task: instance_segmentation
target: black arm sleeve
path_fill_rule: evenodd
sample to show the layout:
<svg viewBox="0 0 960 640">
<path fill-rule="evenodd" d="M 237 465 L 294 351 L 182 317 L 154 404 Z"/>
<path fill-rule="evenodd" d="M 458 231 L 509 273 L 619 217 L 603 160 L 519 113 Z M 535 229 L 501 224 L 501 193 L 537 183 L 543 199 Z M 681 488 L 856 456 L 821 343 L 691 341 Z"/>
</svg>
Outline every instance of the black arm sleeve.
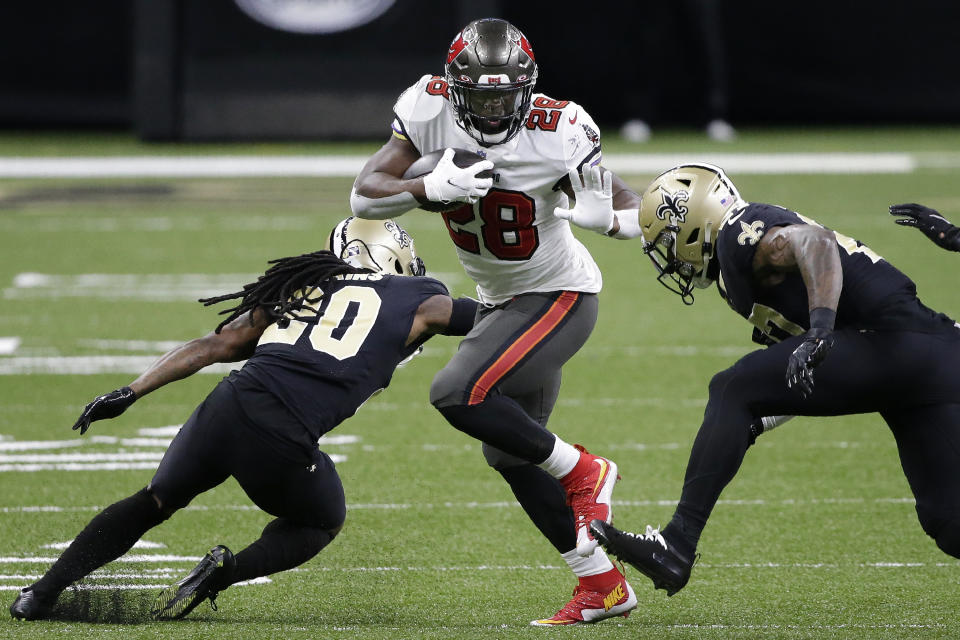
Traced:
<svg viewBox="0 0 960 640">
<path fill-rule="evenodd" d="M 946 233 L 944 243 L 945 247 L 950 250 L 960 252 L 960 227 L 954 227 Z"/>
<path fill-rule="evenodd" d="M 471 330 L 474 324 L 479 304 L 476 300 L 464 297 L 452 300 L 452 309 L 450 319 L 448 325 L 441 333 L 442 335 L 457 336 L 464 336 Z"/>
</svg>

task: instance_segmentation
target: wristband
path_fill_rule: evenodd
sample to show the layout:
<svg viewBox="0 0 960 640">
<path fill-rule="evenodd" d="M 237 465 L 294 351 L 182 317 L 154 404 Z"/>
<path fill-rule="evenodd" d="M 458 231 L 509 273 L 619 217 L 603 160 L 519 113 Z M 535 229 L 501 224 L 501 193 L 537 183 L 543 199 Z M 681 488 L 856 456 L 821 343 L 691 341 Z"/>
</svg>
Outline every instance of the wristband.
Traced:
<svg viewBox="0 0 960 640">
<path fill-rule="evenodd" d="M 944 247 L 950 250 L 960 252 L 960 227 L 953 227 L 944 234 Z"/>
<path fill-rule="evenodd" d="M 624 210 L 615 210 L 614 213 L 619 224 L 619 228 L 617 232 L 613 234 L 607 234 L 618 239 L 631 239 L 643 235 L 639 223 L 639 209 L 626 209 Z"/>
<path fill-rule="evenodd" d="M 833 330 L 835 324 L 836 314 L 835 310 L 824 307 L 818 307 L 811 310 L 809 315 L 810 319 L 810 329 L 825 329 L 829 331 Z"/>
<path fill-rule="evenodd" d="M 463 336 L 467 334 L 472 328 L 474 324 L 479 303 L 475 300 L 465 297 L 453 299 L 451 314 L 447 327 L 441 333 L 442 335 Z"/>
</svg>

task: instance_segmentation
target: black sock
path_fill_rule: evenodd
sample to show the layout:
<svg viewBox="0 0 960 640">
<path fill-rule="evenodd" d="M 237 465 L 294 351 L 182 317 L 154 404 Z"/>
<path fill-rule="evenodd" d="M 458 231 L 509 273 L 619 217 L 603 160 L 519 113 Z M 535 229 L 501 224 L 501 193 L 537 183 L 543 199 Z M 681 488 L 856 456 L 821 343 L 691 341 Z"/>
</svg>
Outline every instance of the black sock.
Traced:
<svg viewBox="0 0 960 640">
<path fill-rule="evenodd" d="M 66 587 L 107 563 L 118 558 L 131 548 L 144 533 L 164 521 L 168 516 L 163 513 L 151 494 L 145 488 L 135 494 L 108 507 L 91 520 L 43 577 L 31 586 L 37 597 L 45 601 L 54 601 Z"/>
<path fill-rule="evenodd" d="M 269 523 L 264 529 L 259 539 L 235 555 L 236 569 L 230 577 L 230 584 L 268 575 L 296 567 L 306 562 L 322 550 L 336 535 L 325 529 L 301 525 L 284 518 L 277 518 Z"/>
<path fill-rule="evenodd" d="M 576 534 L 573 525 L 572 512 L 566 502 L 566 493 L 559 481 L 542 469 L 532 464 L 497 469 L 510 486 L 517 499 L 529 517 L 541 532 L 561 554 L 574 549 L 576 545 Z"/>
<path fill-rule="evenodd" d="M 675 547 L 682 553 L 692 556 L 697 547 L 699 538 L 706 523 L 694 517 L 684 516 L 679 507 L 670 521 L 661 534 Z"/>
<path fill-rule="evenodd" d="M 543 463 L 552 452 L 555 440 L 553 434 L 526 414 L 518 403 L 509 397 L 501 395 L 492 395 L 482 402 L 474 405 L 461 405 L 437 407 L 441 414 L 457 429 L 485 443 L 514 456 L 535 464 Z"/>
</svg>

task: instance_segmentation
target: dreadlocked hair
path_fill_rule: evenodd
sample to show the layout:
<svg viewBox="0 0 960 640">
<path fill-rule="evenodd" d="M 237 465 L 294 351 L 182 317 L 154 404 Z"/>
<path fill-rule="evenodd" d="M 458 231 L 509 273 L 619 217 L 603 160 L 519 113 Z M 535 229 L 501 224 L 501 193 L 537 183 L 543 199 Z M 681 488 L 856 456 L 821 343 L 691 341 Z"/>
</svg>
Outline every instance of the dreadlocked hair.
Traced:
<svg viewBox="0 0 960 640">
<path fill-rule="evenodd" d="M 271 319 L 287 326 L 292 319 L 313 324 L 319 323 L 319 315 L 314 308 L 308 307 L 309 315 L 304 316 L 299 314 L 305 305 L 312 305 L 322 298 L 324 284 L 333 277 L 344 274 L 371 273 L 372 270 L 349 265 L 330 251 L 324 250 L 295 256 L 270 260 L 271 267 L 255 282 L 244 285 L 241 291 L 198 300 L 208 306 L 229 300 L 242 299 L 237 306 L 221 311 L 219 315 L 230 314 L 214 330 L 218 334 L 223 327 L 242 315 L 259 307 L 263 309 Z"/>
</svg>

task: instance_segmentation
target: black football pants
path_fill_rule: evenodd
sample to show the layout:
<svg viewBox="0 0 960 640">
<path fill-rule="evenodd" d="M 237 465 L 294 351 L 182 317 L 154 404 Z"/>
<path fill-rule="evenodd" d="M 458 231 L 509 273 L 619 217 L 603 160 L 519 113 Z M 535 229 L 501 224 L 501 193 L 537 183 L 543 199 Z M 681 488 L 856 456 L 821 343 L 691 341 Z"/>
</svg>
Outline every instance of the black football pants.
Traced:
<svg viewBox="0 0 960 640">
<path fill-rule="evenodd" d="M 262 407 L 253 419 L 240 408 L 232 385 L 226 380 L 220 382 L 189 418 L 168 448 L 149 486 L 150 491 L 161 501 L 165 509 L 183 508 L 196 496 L 234 477 L 254 504 L 269 514 L 311 527 L 333 530 L 343 525 L 346 509 L 342 484 L 329 456 L 316 448 L 295 459 L 274 449 L 264 432 L 270 427 L 269 421 L 291 421 L 295 419 L 277 401 L 274 406 Z"/>
<path fill-rule="evenodd" d="M 953 328 L 939 333 L 835 331 L 835 344 L 822 364 L 814 370 L 815 391 L 806 399 L 785 384 L 787 358 L 803 339 L 799 336 L 749 354 L 710 380 L 708 405 L 690 455 L 681 498 L 670 529 L 681 531 L 694 546 L 721 492 L 737 472 L 751 440 L 746 426 L 760 416 L 777 415 L 824 416 L 879 412 L 895 437 L 904 473 L 915 497 L 919 520 L 925 531 L 948 553 L 960 557 L 960 363 L 960 330 Z"/>
</svg>

